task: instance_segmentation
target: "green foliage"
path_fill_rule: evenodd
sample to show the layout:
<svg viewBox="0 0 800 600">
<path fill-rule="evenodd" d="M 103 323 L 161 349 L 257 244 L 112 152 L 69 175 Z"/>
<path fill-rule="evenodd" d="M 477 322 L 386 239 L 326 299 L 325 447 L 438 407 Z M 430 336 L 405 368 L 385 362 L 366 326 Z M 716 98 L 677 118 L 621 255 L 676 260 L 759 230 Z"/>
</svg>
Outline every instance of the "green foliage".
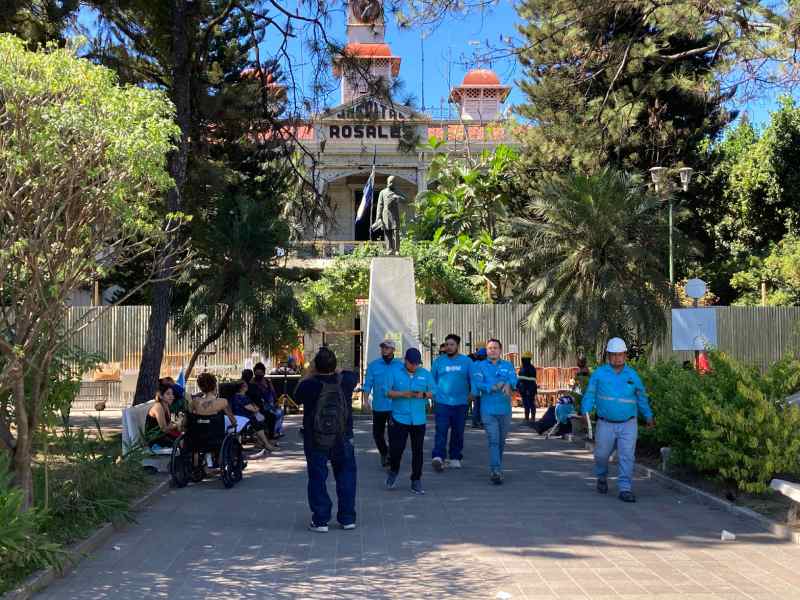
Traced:
<svg viewBox="0 0 800 600">
<path fill-rule="evenodd" d="M 742 294 L 735 303 L 742 305 L 757 305 L 761 303 L 761 281 L 767 282 L 766 304 L 775 306 L 800 304 L 800 237 L 792 233 L 772 246 L 768 255 L 763 259 L 757 256 L 750 256 L 747 269 L 734 273 L 730 284 Z"/>
<path fill-rule="evenodd" d="M 124 458 L 120 456 L 119 436 L 115 436 L 106 442 L 89 438 L 82 429 L 55 439 L 54 448 L 64 458 L 64 462 L 51 471 L 50 492 L 47 511 L 43 514 L 42 529 L 49 532 L 52 539 L 66 543 L 79 539 L 101 524 L 113 521 L 133 519 L 128 506 L 148 485 L 149 477 L 141 466 L 142 452 L 138 451 L 129 452 Z M 37 486 L 43 486 L 43 471 L 37 471 Z"/>
<path fill-rule="evenodd" d="M 37 510 L 23 511 L 23 494 L 21 490 L 11 485 L 10 467 L 8 457 L 5 453 L 0 453 L 0 594 L 8 590 L 12 583 L 31 570 L 48 566 L 60 566 L 63 561 L 63 552 L 59 544 L 55 543 L 41 532 L 44 520 L 42 512 Z"/>
<path fill-rule="evenodd" d="M 4 0 L 0 6 L 0 33 L 11 33 L 25 40 L 34 50 L 37 45 L 44 45 L 52 41 L 64 43 L 64 33 L 71 18 L 77 13 L 80 4 L 79 0 Z"/>
<path fill-rule="evenodd" d="M 292 172 L 278 163 L 264 161 L 260 153 L 251 148 L 245 149 L 237 145 L 219 162 L 209 161 L 206 177 L 189 185 L 199 188 L 213 180 L 206 204 L 197 207 L 191 230 L 192 244 L 198 254 L 192 269 L 179 289 L 174 305 L 178 307 L 175 322 L 179 334 L 190 337 L 204 348 L 227 331 L 235 339 L 250 331 L 249 338 L 241 341 L 261 351 L 295 344 L 299 333 L 311 323 L 295 298 L 290 279 L 292 273 L 280 266 L 277 248 L 287 246 L 290 231 L 280 216 L 284 198 L 294 190 Z"/>
<path fill-rule="evenodd" d="M 730 30 L 741 30 L 729 21 L 739 16 L 733 2 L 695 3 L 682 1 L 668 7 L 658 7 L 642 1 L 615 0 L 590 4 L 579 0 L 523 0 L 517 9 L 524 22 L 519 28 L 526 41 L 519 57 L 527 75 L 519 85 L 529 101 L 519 111 L 533 122 L 524 137 L 527 156 L 540 168 L 561 170 L 568 167 L 591 170 L 605 165 L 642 170 L 658 164 L 694 163 L 698 144 L 707 137 L 713 139 L 731 119 L 722 104 L 729 98 L 720 94 L 717 78 L 732 50 Z M 750 2 L 747 9 L 759 12 Z"/>
<path fill-rule="evenodd" d="M 487 290 L 484 297 L 488 301 L 498 301 L 507 297 L 510 275 L 506 268 L 506 247 L 502 235 L 508 231 L 508 215 L 517 198 L 512 168 L 519 157 L 515 149 L 502 145 L 491 151 L 487 150 L 475 159 L 456 158 L 441 150 L 442 142 L 432 139 L 428 148 L 435 153 L 428 171 L 428 190 L 419 195 L 416 201 L 416 215 L 409 231 L 414 239 L 432 241 L 446 251 L 448 263 L 465 274 L 476 288 Z"/>
<path fill-rule="evenodd" d="M 724 304 L 755 304 L 760 302 L 760 282 L 763 276 L 770 284 L 769 304 L 795 303 L 791 271 L 796 236 L 800 235 L 800 181 L 796 166 L 800 158 L 800 109 L 792 98 L 781 99 L 780 108 L 771 115 L 770 123 L 762 133 L 757 132 L 747 119 L 728 131 L 721 143 L 708 146 L 705 153 L 706 174 L 699 177 L 692 193 L 691 207 L 697 215 L 688 222 L 690 234 L 702 242 L 705 248 L 702 264 L 697 265 L 697 272 L 707 280 Z"/>
<path fill-rule="evenodd" d="M 308 283 L 303 290 L 301 303 L 304 309 L 316 317 L 333 319 L 353 314 L 356 298 L 367 298 L 369 294 L 369 262 L 372 257 L 383 256 L 387 253 L 383 244 L 375 243 L 360 246 L 350 255 L 336 257 L 324 271 L 319 279 Z M 465 275 L 450 265 L 442 248 L 432 243 L 401 240 L 400 255 L 414 259 L 417 301 L 423 303 L 445 303 L 468 304 L 480 302 L 480 298 Z"/>
<path fill-rule="evenodd" d="M 780 473 L 800 474 L 800 407 L 787 405 L 783 399 L 800 388 L 800 359 L 787 358 L 776 363 L 763 375 L 757 369 L 743 365 L 722 354 L 711 354 L 712 372 L 703 375 L 684 369 L 675 361 L 661 362 L 651 365 L 643 363 L 637 367 L 648 391 L 656 418 L 655 430 L 641 432 L 643 443 L 657 446 L 670 446 L 677 461 L 703 473 L 707 473 L 735 489 L 756 493 L 764 491 L 771 478 Z"/>
<path fill-rule="evenodd" d="M 584 352 L 588 356 L 601 356 L 603 343 L 611 336 L 620 336 L 635 347 L 647 346 L 664 334 L 666 329 L 665 314 L 670 302 L 670 290 L 665 271 L 667 225 L 663 208 L 638 177 L 608 169 L 589 176 L 575 174 L 548 177 L 520 214 L 513 220 L 509 243 L 512 267 L 520 283 L 517 298 L 534 306 L 527 316 L 527 325 L 536 329 L 545 347 L 563 356 Z"/>
</svg>

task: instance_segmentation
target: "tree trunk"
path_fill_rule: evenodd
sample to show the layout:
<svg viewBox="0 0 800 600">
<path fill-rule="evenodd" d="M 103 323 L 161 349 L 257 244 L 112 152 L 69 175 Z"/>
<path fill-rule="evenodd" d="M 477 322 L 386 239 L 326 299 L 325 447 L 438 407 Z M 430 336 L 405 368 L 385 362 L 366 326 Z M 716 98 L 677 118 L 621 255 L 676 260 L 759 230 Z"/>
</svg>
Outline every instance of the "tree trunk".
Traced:
<svg viewBox="0 0 800 600">
<path fill-rule="evenodd" d="M 181 132 L 176 149 L 169 157 L 168 166 L 175 185 L 167 194 L 167 210 L 171 213 L 180 211 L 182 192 L 185 184 L 191 125 L 192 121 L 191 88 L 192 71 L 190 63 L 190 43 L 186 0 L 173 0 L 172 59 L 172 87 L 170 91 L 170 97 L 176 108 L 176 120 Z M 134 398 L 134 405 L 146 402 L 154 397 L 163 357 L 166 338 L 166 331 L 171 307 L 172 289 L 172 281 L 163 281 L 154 285 L 151 309 Z M 173 267 L 173 261 L 167 261 L 161 273 L 162 278 L 169 275 Z M 172 248 L 168 246 L 164 253 L 170 253 Z"/>
<path fill-rule="evenodd" d="M 151 305 L 151 311 L 148 321 L 148 328 L 139 369 L 136 390 L 133 403 L 135 405 L 146 402 L 155 397 L 166 340 L 166 329 L 169 317 L 172 291 L 172 283 L 167 281 L 161 281 L 153 285 L 153 299 Z"/>
<path fill-rule="evenodd" d="M 25 376 L 24 369 L 20 363 L 10 371 L 15 408 L 15 420 L 17 429 L 16 442 L 13 455 L 14 475 L 15 484 L 23 491 L 23 500 L 22 509 L 27 510 L 33 506 L 33 484 L 31 464 L 33 431 L 30 426 L 30 419 L 25 394 Z"/>
<path fill-rule="evenodd" d="M 224 333 L 228 326 L 233 313 L 234 308 L 233 305 L 229 305 L 226 310 L 217 327 L 197 348 L 192 355 L 185 373 L 185 378 L 188 379 L 200 354 L 211 344 L 215 342 Z"/>
</svg>

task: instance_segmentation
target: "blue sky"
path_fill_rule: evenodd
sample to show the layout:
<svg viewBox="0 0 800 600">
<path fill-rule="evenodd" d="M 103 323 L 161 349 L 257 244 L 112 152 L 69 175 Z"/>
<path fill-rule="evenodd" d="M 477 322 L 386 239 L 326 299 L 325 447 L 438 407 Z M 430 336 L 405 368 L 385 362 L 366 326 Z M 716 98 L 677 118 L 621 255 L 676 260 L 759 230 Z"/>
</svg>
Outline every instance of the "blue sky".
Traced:
<svg viewBox="0 0 800 600">
<path fill-rule="evenodd" d="M 498 0 L 497 5 L 483 11 L 461 16 L 452 16 L 433 30 L 425 30 L 425 39 L 421 41 L 420 30 L 399 30 L 391 14 L 387 14 L 386 39 L 395 54 L 402 58 L 400 78 L 404 86 L 404 92 L 413 95 L 417 106 L 421 105 L 424 84 L 425 107 L 437 113 L 441 106 L 446 110 L 450 86 L 460 83 L 466 71 L 473 67 L 492 67 L 503 82 L 513 86 L 507 102 L 514 105 L 525 101 L 515 82 L 522 76 L 522 69 L 511 57 L 488 64 L 475 58 L 485 54 L 488 48 L 501 46 L 501 36 L 519 37 L 515 25 L 520 21 L 511 0 Z M 754 125 L 765 125 L 769 118 L 769 112 L 777 106 L 776 93 L 768 93 L 743 105 L 734 101 L 730 107 L 747 111 Z M 331 28 L 326 33 L 337 41 L 344 42 L 346 14 L 341 2 L 336 2 L 331 15 Z M 304 76 L 309 84 L 311 67 L 300 68 L 303 41 L 298 37 L 289 44 L 289 52 L 296 62 L 295 77 L 298 81 Z M 82 23 L 91 26 L 92 15 L 83 10 L 80 17 Z M 338 91 L 326 100 L 328 105 L 337 105 Z M 263 46 L 269 49 L 270 44 L 268 39 Z M 424 48 L 424 72 L 421 64 Z"/>
</svg>

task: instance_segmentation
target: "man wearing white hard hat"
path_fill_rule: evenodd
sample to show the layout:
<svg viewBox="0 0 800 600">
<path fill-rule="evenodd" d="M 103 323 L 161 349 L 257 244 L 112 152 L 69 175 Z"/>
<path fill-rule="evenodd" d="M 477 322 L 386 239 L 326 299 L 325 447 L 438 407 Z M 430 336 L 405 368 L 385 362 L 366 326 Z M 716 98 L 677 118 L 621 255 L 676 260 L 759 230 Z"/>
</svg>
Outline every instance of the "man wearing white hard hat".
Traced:
<svg viewBox="0 0 800 600">
<path fill-rule="evenodd" d="M 616 445 L 619 466 L 618 487 L 620 500 L 627 502 L 637 501 L 631 487 L 638 430 L 637 418 L 640 413 L 651 428 L 654 424 L 653 416 L 644 387 L 636 371 L 625 363 L 627 356 L 627 348 L 623 339 L 615 337 L 609 340 L 606 350 L 607 363 L 598 368 L 591 376 L 581 403 L 581 411 L 588 416 L 594 408 L 597 413 L 597 426 L 595 432 L 595 473 L 597 477 L 597 491 L 602 494 L 608 493 L 607 477 L 609 458 Z"/>
</svg>

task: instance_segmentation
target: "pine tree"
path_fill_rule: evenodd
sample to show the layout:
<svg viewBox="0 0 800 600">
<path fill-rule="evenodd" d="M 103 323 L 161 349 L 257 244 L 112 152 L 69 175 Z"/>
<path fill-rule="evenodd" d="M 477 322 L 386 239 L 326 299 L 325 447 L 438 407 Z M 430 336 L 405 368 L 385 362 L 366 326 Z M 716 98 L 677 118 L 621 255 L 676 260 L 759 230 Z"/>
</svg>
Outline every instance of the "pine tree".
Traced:
<svg viewBox="0 0 800 600">
<path fill-rule="evenodd" d="M 652 166 L 695 163 L 698 145 L 704 138 L 715 138 L 733 116 L 722 105 L 731 95 L 720 93 L 716 75 L 729 63 L 722 31 L 708 26 L 705 13 L 686 2 L 660 7 L 647 2 L 614 0 L 590 3 L 573 0 L 525 0 L 518 10 L 525 23 L 519 28 L 528 42 L 519 55 L 527 77 L 520 84 L 529 101 L 519 111 L 533 122 L 526 142 L 538 165 L 548 168 L 613 166 L 643 171 Z"/>
</svg>

